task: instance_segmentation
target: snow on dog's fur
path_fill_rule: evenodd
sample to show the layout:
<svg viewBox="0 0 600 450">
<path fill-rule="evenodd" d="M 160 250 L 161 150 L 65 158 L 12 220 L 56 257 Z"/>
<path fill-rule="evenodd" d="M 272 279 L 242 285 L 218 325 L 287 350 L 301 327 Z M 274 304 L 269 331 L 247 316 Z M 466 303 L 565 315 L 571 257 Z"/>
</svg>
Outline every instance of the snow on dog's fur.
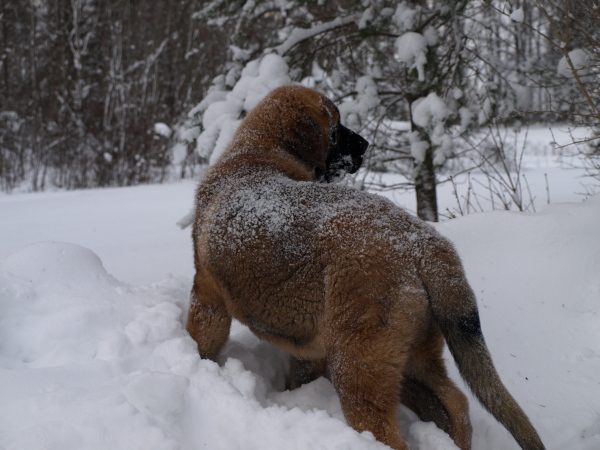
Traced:
<svg viewBox="0 0 600 450">
<path fill-rule="evenodd" d="M 368 143 L 339 123 L 339 112 L 332 102 L 314 90 L 289 85 L 273 91 L 245 118 L 227 150 L 205 175 L 198 188 L 193 238 L 196 270 L 187 327 L 203 358 L 215 359 L 228 337 L 232 316 L 245 324 L 258 336 L 291 353 L 291 387 L 295 387 L 328 372 L 338 393 L 346 419 L 357 431 L 371 431 L 377 439 L 396 449 L 408 449 L 395 416 L 398 401 L 412 408 L 423 421 L 432 421 L 446 431 L 461 449 L 470 449 L 472 432 L 466 397 L 447 376 L 442 357 L 444 337 L 461 373 L 478 399 L 512 434 L 523 449 L 545 448 L 530 422 L 499 379 L 482 335 L 475 297 L 466 280 L 460 260 L 452 244 L 427 225 L 381 197 L 327 183 L 346 173 L 358 170 Z"/>
</svg>

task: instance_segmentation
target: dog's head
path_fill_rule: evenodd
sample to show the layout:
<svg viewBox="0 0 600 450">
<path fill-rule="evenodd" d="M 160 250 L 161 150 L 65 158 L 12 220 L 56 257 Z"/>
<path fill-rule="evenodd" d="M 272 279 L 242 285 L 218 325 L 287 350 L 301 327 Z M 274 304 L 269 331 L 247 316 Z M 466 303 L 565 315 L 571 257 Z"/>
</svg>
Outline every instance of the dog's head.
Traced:
<svg viewBox="0 0 600 450">
<path fill-rule="evenodd" d="M 358 134 L 341 125 L 339 110 L 331 100 L 314 90 L 299 86 L 284 86 L 273 91 L 264 101 L 267 105 L 276 106 L 278 116 L 279 130 L 279 140 L 287 151 L 298 158 L 313 170 L 315 180 L 327 182 L 332 182 L 341 178 L 347 173 L 355 173 L 360 167 L 369 144 L 365 139 Z"/>
</svg>

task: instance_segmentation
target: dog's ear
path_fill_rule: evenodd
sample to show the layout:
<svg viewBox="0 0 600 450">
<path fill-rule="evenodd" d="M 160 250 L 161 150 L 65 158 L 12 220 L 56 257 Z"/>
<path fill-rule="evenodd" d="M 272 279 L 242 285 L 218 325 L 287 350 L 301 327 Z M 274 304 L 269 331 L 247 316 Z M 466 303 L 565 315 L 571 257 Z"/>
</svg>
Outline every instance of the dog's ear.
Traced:
<svg viewBox="0 0 600 450">
<path fill-rule="evenodd" d="M 282 141 L 285 148 L 290 152 L 309 162 L 324 171 L 326 168 L 326 161 L 328 141 L 328 136 L 324 131 L 322 125 L 309 112 L 297 111 L 290 120 L 284 121 L 282 132 Z"/>
</svg>

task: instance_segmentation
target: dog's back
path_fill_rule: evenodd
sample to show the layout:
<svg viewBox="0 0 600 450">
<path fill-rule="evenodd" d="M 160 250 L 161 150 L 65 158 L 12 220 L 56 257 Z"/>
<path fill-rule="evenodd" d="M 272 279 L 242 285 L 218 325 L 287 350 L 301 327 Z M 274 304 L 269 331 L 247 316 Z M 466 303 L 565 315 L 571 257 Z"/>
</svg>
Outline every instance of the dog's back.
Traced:
<svg viewBox="0 0 600 450">
<path fill-rule="evenodd" d="M 382 197 L 335 185 L 293 181 L 276 172 L 258 171 L 251 174 L 242 173 L 223 181 L 214 202 L 206 204 L 203 215 L 197 220 L 196 242 L 207 242 L 200 252 L 220 286 L 231 315 L 249 326 L 256 334 L 281 346 L 300 357 L 324 357 L 326 352 L 321 338 L 328 294 L 335 295 L 335 286 L 332 281 L 344 276 L 350 264 L 360 268 L 363 287 L 386 301 L 404 302 L 403 314 L 414 314 L 408 309 L 407 292 L 418 293 L 411 305 L 415 314 L 424 315 L 424 309 L 428 307 L 426 294 L 418 273 L 422 251 L 418 248 L 433 239 L 442 239 L 434 230 Z M 200 239 L 203 228 L 206 235 Z"/>
</svg>

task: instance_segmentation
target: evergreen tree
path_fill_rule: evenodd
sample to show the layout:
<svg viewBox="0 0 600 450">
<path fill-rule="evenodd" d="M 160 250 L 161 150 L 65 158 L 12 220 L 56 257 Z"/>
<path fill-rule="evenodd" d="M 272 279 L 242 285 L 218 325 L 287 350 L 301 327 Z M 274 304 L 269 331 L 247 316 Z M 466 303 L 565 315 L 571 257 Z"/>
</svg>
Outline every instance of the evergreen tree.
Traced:
<svg viewBox="0 0 600 450">
<path fill-rule="evenodd" d="M 437 221 L 436 172 L 452 154 L 452 140 L 447 130 L 451 124 L 462 123 L 461 132 L 467 131 L 470 115 L 465 106 L 463 64 L 466 41 L 461 17 L 469 2 L 465 0 L 449 0 L 433 4 L 424 1 L 415 3 L 382 1 L 319 2 L 299 1 L 274 2 L 258 1 L 238 4 L 214 1 L 197 14 L 210 24 L 229 27 L 232 31 L 230 61 L 227 72 L 216 79 L 208 97 L 191 112 L 191 119 L 186 128 L 198 130 L 198 151 L 208 159 L 219 140 L 219 133 L 232 127 L 218 125 L 212 120 L 216 109 L 226 111 L 233 122 L 243 117 L 246 109 L 235 106 L 248 82 L 245 76 L 271 52 L 285 59 L 290 80 L 281 77 L 282 82 L 288 81 L 301 82 L 322 90 L 338 103 L 343 123 L 366 136 L 372 143 L 367 168 L 377 170 L 392 168 L 406 175 L 416 190 L 419 216 L 425 220 Z M 210 108 L 213 101 L 218 102 L 218 107 Z M 247 43 L 242 49 L 236 44 Z"/>
</svg>

